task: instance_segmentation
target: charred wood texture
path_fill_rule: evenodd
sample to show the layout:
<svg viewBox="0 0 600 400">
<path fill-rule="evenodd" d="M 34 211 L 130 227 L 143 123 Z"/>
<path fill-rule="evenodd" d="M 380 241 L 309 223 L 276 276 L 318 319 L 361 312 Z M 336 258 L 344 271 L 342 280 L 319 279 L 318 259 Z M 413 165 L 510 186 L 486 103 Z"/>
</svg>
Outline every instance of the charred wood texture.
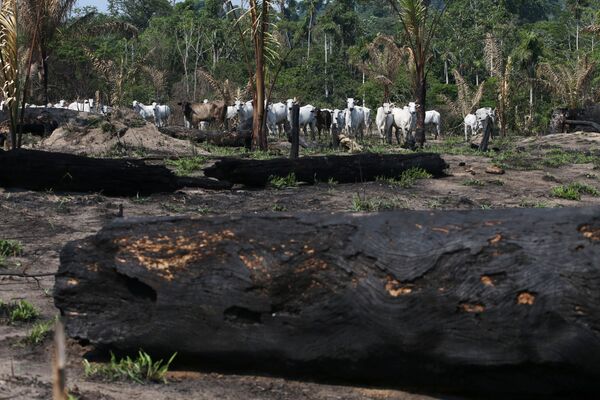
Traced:
<svg viewBox="0 0 600 400">
<path fill-rule="evenodd" d="M 69 154 L 20 149 L 20 150 L 0 152 L 0 186 L 7 188 L 20 188 L 39 191 L 46 190 L 80 192 L 101 192 L 106 195 L 123 196 L 147 195 L 152 193 L 171 192 L 186 186 L 213 189 L 225 189 L 230 188 L 231 184 L 206 178 L 180 178 L 173 174 L 170 170 L 163 166 L 147 165 L 142 161 L 129 159 L 105 159 L 91 158 Z"/>
<path fill-rule="evenodd" d="M 54 295 L 71 337 L 121 351 L 135 351 L 140 348 L 159 354 L 179 353 L 178 357 L 210 365 L 309 375 L 314 377 L 484 395 L 483 399 L 510 394 L 524 397 L 562 395 L 579 398 L 594 397 L 600 388 L 600 209 L 543 210 L 525 209 L 459 212 L 397 212 L 368 215 L 352 214 L 257 215 L 195 219 L 175 218 L 114 222 L 92 237 L 68 243 L 62 252 Z"/>
<path fill-rule="evenodd" d="M 549 134 L 562 133 L 566 133 L 579 131 L 600 132 L 600 104 L 595 104 L 579 109 L 560 108 L 553 110 L 549 127 Z"/>
<path fill-rule="evenodd" d="M 364 154 L 345 156 L 326 156 L 304 157 L 296 159 L 248 160 L 229 158 L 221 160 L 205 170 L 205 175 L 235 183 L 251 186 L 265 186 L 273 176 L 287 177 L 290 173 L 294 173 L 298 181 L 310 183 L 323 182 L 333 179 L 340 183 L 352 183 L 368 181 L 372 181 L 381 176 L 394 178 L 400 176 L 404 171 L 415 167 L 422 168 L 436 177 L 442 177 L 448 164 L 437 154 L 422 153 L 424 154 L 392 155 Z"/>
<path fill-rule="evenodd" d="M 191 140 L 197 143 L 207 143 L 222 147 L 243 147 L 250 148 L 251 140 L 251 131 L 206 131 L 178 126 L 160 127 L 159 131 L 164 134 L 180 139 L 184 139 Z"/>
</svg>

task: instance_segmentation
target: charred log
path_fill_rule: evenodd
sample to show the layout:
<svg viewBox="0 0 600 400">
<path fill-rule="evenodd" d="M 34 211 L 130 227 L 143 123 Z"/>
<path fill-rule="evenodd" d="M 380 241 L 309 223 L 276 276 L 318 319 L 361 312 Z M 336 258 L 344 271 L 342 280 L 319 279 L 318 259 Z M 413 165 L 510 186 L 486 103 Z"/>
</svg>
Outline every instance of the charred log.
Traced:
<svg viewBox="0 0 600 400">
<path fill-rule="evenodd" d="M 256 215 L 194 219 L 174 218 L 115 222 L 90 238 L 71 242 L 62 250 L 54 297 L 71 337 L 123 351 L 135 351 L 140 348 L 160 354 L 179 353 L 178 357 L 199 360 L 206 365 L 248 368 L 388 385 L 481 394 L 483 398 L 563 395 L 590 399 L 600 391 L 600 209 L 523 209 L 459 212 L 400 212 L 365 215 L 348 214 Z"/>
<path fill-rule="evenodd" d="M 205 175 L 219 179 L 250 186 L 265 186 L 273 176 L 286 176 L 293 173 L 298 181 L 310 183 L 325 182 L 332 179 L 340 183 L 352 183 L 368 181 L 372 181 L 381 176 L 394 178 L 399 176 L 405 171 L 411 168 L 422 168 L 436 177 L 442 177 L 447 165 L 438 154 L 422 153 L 424 154 L 393 155 L 365 154 L 346 156 L 326 156 L 304 157 L 296 159 L 246 160 L 229 158 L 218 161 L 211 167 L 205 169 Z"/>
<path fill-rule="evenodd" d="M 91 158 L 69 154 L 57 153 L 21 149 L 12 151 L 0 152 L 0 186 L 7 188 L 20 188 L 39 191 L 47 190 L 77 192 L 101 192 L 106 195 L 123 196 L 147 195 L 152 193 L 171 192 L 186 186 L 213 189 L 225 189 L 230 188 L 231 184 L 206 178 L 179 178 L 164 166 L 146 165 L 143 161 L 128 159 L 105 159 Z"/>
</svg>

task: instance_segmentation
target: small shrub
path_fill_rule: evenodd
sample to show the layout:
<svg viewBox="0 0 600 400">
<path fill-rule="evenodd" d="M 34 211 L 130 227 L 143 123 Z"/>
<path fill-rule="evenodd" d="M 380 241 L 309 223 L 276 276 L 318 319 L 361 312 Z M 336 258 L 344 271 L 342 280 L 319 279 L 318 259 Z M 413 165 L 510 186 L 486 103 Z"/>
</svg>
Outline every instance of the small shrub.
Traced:
<svg viewBox="0 0 600 400">
<path fill-rule="evenodd" d="M 397 209 L 402 207 L 402 204 L 396 199 L 386 199 L 368 198 L 365 196 L 361 196 L 357 194 L 353 197 L 352 201 L 351 210 L 355 212 L 374 212 Z"/>
<path fill-rule="evenodd" d="M 27 336 L 22 340 L 26 344 L 33 345 L 37 345 L 43 342 L 48 336 L 52 330 L 55 320 L 51 320 L 49 321 L 36 323 L 29 332 Z"/>
<path fill-rule="evenodd" d="M 282 212 L 287 211 L 287 207 L 278 204 L 274 204 L 272 208 L 272 211 L 278 212 Z"/>
<path fill-rule="evenodd" d="M 26 322 L 31 321 L 35 319 L 39 316 L 39 311 L 30 303 L 25 300 L 18 300 L 20 301 L 9 303 L 5 303 L 2 301 L 0 301 L 0 317 L 7 318 L 10 323 L 21 322 Z"/>
<path fill-rule="evenodd" d="M 84 373 L 86 377 L 102 379 L 111 381 L 120 380 L 130 380 L 142 384 L 145 382 L 158 382 L 167 383 L 166 374 L 177 353 L 174 353 L 165 364 L 162 359 L 154 362 L 150 356 L 142 350 L 139 350 L 137 359 L 131 359 L 129 356 L 118 360 L 115 355 L 111 352 L 111 358 L 109 363 L 105 365 L 97 363 L 90 363 L 87 359 L 83 359 Z"/>
<path fill-rule="evenodd" d="M 16 257 L 22 255 L 23 251 L 23 246 L 20 241 L 12 240 L 0 240 L 0 257 Z"/>
<path fill-rule="evenodd" d="M 560 148 L 556 148 L 551 150 L 546 154 L 542 163 L 546 166 L 556 168 L 566 165 L 575 164 L 584 164 L 593 162 L 596 158 L 593 156 L 587 155 L 577 152 L 568 152 Z"/>
<path fill-rule="evenodd" d="M 175 173 L 179 176 L 184 176 L 189 175 L 196 171 L 200 170 L 207 161 L 205 157 L 201 156 L 196 156 L 194 157 L 190 157 L 180 158 L 176 160 L 169 160 L 165 163 L 169 166 L 174 167 Z"/>
<path fill-rule="evenodd" d="M 294 173 L 291 173 L 285 177 L 275 176 L 271 176 L 269 179 L 269 185 L 273 188 L 279 190 L 287 188 L 295 187 L 299 186 Z"/>
<path fill-rule="evenodd" d="M 547 202 L 541 201 L 537 202 L 525 200 L 522 200 L 519 205 L 520 207 L 525 208 L 548 208 L 549 204 Z"/>
<path fill-rule="evenodd" d="M 463 180 L 463 185 L 468 186 L 481 187 L 485 186 L 485 182 L 475 179 L 468 179 L 464 181 Z"/>
<path fill-rule="evenodd" d="M 376 177 L 376 181 L 382 183 L 386 184 L 390 186 L 396 186 L 404 188 L 410 188 L 414 186 L 417 180 L 424 179 L 428 179 L 432 178 L 432 175 L 423 169 L 415 167 L 416 168 L 411 168 L 403 172 L 398 179 L 394 178 L 386 177 Z"/>
<path fill-rule="evenodd" d="M 577 201 L 581 200 L 581 195 L 584 194 L 595 196 L 595 197 L 600 196 L 600 191 L 597 189 L 589 185 L 576 182 L 573 183 L 552 188 L 551 194 L 555 197 L 564 199 Z"/>
</svg>

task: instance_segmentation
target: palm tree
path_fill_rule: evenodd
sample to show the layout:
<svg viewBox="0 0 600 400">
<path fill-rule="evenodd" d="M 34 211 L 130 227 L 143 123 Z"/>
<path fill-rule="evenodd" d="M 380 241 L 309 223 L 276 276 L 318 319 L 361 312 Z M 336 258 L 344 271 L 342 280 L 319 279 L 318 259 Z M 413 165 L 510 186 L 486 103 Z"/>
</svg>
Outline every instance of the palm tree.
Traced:
<svg viewBox="0 0 600 400">
<path fill-rule="evenodd" d="M 10 122 L 11 147 L 15 150 L 18 146 L 17 137 L 17 130 L 18 106 L 20 95 L 20 79 L 19 62 L 17 22 L 17 4 L 16 0 L 3 0 L 1 4 L 0 11 L 0 85 L 2 89 L 5 105 L 8 109 Z"/>
<path fill-rule="evenodd" d="M 63 24 L 67 17 L 76 0 L 22 0 L 20 3 L 20 13 L 19 17 L 21 24 L 31 41 L 30 45 L 34 47 L 40 64 L 42 68 L 42 75 L 44 99 L 44 104 L 48 103 L 48 67 L 49 45 L 59 27 Z M 37 41 L 32 39 L 37 37 Z"/>
<path fill-rule="evenodd" d="M 453 74 L 456 82 L 457 90 L 457 100 L 452 100 L 444 95 L 440 96 L 444 102 L 448 105 L 448 111 L 458 117 L 463 118 L 467 115 L 474 112 L 483 98 L 484 88 L 484 84 L 477 85 L 477 91 L 473 91 L 464 78 L 457 69 L 453 69 Z"/>
<path fill-rule="evenodd" d="M 529 119 L 532 120 L 533 116 L 534 86 L 536 74 L 536 67 L 543 53 L 543 43 L 535 32 L 528 32 L 523 35 L 520 43 L 515 52 L 514 57 L 518 65 L 527 73 L 529 85 Z"/>
<path fill-rule="evenodd" d="M 586 102 L 592 99 L 592 80 L 596 71 L 596 63 L 589 61 L 587 57 L 583 57 L 576 61 L 560 65 L 555 65 L 548 63 L 540 63 L 537 69 L 537 76 L 547 89 L 560 99 L 563 106 L 574 109 L 583 107 Z"/>
<path fill-rule="evenodd" d="M 412 61 L 414 68 L 415 93 L 419 107 L 417 111 L 417 130 L 415 140 L 421 148 L 425 142 L 425 131 L 424 127 L 426 107 L 426 80 L 430 67 L 429 62 L 431 58 L 431 44 L 434 37 L 439 26 L 439 19 L 448 5 L 449 1 L 444 2 L 439 9 L 430 5 L 430 2 L 426 0 L 388 0 L 401 21 L 408 45 L 412 53 Z"/>
<path fill-rule="evenodd" d="M 408 53 L 408 49 L 397 45 L 393 37 L 379 34 L 372 42 L 367 45 L 367 56 L 363 59 L 355 61 L 355 65 L 365 74 L 382 84 L 384 88 L 384 102 L 388 102 L 391 94 L 391 88 L 394 84 L 400 70 L 405 64 Z"/>
</svg>

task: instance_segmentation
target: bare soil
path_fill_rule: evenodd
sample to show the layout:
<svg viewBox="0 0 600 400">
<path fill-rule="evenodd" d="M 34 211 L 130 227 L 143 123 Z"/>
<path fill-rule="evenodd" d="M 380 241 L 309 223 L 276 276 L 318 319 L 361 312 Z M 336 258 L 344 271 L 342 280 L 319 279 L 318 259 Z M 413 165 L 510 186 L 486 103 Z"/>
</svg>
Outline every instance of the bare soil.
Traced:
<svg viewBox="0 0 600 400">
<path fill-rule="evenodd" d="M 22 257 L 8 257 L 0 267 L 0 299 L 6 302 L 24 299 L 34 304 L 41 312 L 38 322 L 50 320 L 58 313 L 52 300 L 53 276 L 43 276 L 36 279 L 8 276 L 15 273 L 52 274 L 58 270 L 60 250 L 66 242 L 94 234 L 105 224 L 115 218 L 122 204 L 125 217 L 182 215 L 203 216 L 239 213 L 320 211 L 339 212 L 353 212 L 358 203 L 371 203 L 382 209 L 399 208 L 415 210 L 440 209 L 469 209 L 515 207 L 535 207 L 600 206 L 600 198 L 584 194 L 579 202 L 551 197 L 552 187 L 573 182 L 585 183 L 600 190 L 600 172 L 593 163 L 564 165 L 557 168 L 547 167 L 531 170 L 507 169 L 503 175 L 493 175 L 485 172 L 493 161 L 488 157 L 469 155 L 443 155 L 450 166 L 447 178 L 420 180 L 413 187 L 405 188 L 389 182 L 374 182 L 350 184 L 321 183 L 277 190 L 270 188 L 261 190 L 238 187 L 227 191 L 186 190 L 143 198 L 110 198 L 97 194 L 36 192 L 0 189 L 0 239 L 14 239 L 23 242 L 24 250 Z M 279 377 L 227 374 L 192 371 L 175 371 L 168 374 L 169 383 L 143 385 L 125 382 L 99 382 L 85 378 L 81 359 L 92 349 L 71 341 L 68 347 L 68 384 L 71 392 L 80 399 L 313 399 L 420 399 L 443 398 L 434 394 L 420 395 L 397 390 L 338 385 L 300 381 Z M 10 324 L 0 320 L 0 399 L 51 399 L 51 338 L 36 346 L 21 343 L 35 323 Z M 530 156 L 538 162 L 545 148 L 563 147 L 579 153 L 587 153 L 598 148 L 600 133 L 520 140 L 517 147 L 525 149 L 522 158 Z"/>
</svg>

